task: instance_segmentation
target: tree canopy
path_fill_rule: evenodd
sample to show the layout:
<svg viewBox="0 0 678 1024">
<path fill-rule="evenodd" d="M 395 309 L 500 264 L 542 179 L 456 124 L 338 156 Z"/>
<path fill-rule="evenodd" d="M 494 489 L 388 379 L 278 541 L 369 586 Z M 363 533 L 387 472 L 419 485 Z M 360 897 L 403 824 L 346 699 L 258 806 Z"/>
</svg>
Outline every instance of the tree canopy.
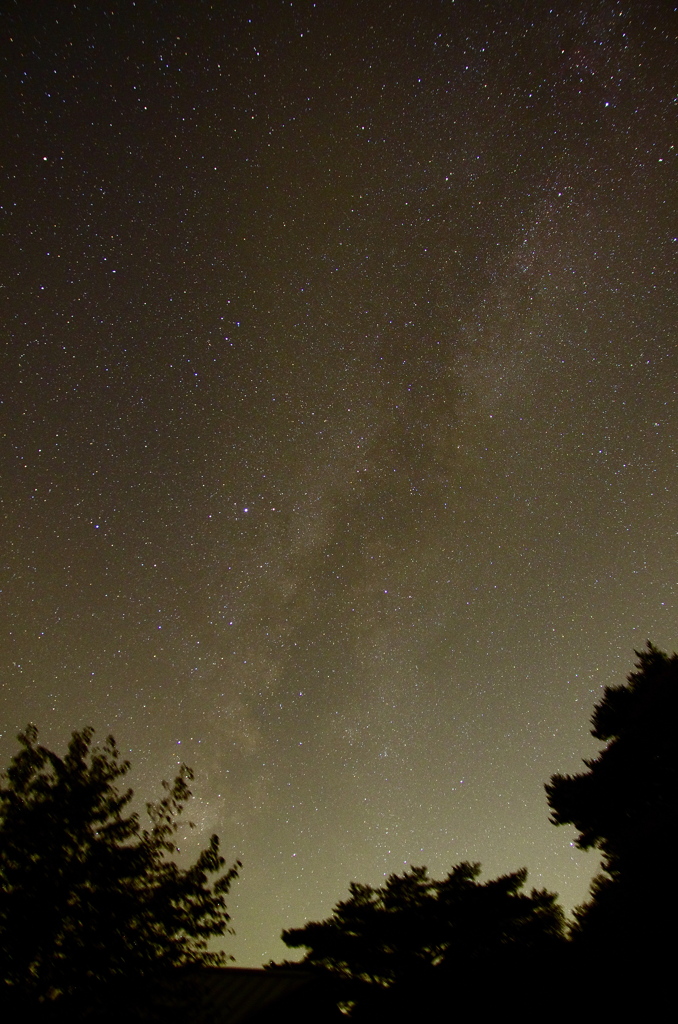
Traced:
<svg viewBox="0 0 678 1024">
<path fill-rule="evenodd" d="M 172 858 L 180 816 L 190 795 L 191 772 L 185 765 L 157 803 L 148 804 L 149 826 L 142 828 L 138 814 L 130 812 L 133 790 L 119 788 L 131 765 L 121 759 L 112 736 L 100 747 L 92 746 L 93 729 L 73 733 L 64 758 L 39 744 L 37 728 L 30 726 L 19 736 L 20 748 L 0 781 L 0 954 L 5 995 L 41 1001 L 73 997 L 85 1000 L 114 978 L 144 978 L 170 967 L 224 963 L 224 954 L 208 951 L 209 940 L 230 930 L 225 899 L 240 863 L 227 870 L 215 835 L 191 866 L 179 867 Z"/>
<path fill-rule="evenodd" d="M 307 949 L 302 965 L 323 969 L 339 984 L 338 991 L 342 999 L 367 1015 L 375 1012 L 375 1003 L 383 1002 L 382 994 L 393 1010 L 393 992 L 401 999 L 425 990 L 429 994 L 451 979 L 461 980 L 463 972 L 488 968 L 500 955 L 509 960 L 532 954 L 547 955 L 563 938 L 563 915 L 554 893 L 534 889 L 529 893 L 522 892 L 528 875 L 525 869 L 482 883 L 478 881 L 480 865 L 461 862 L 442 880 L 431 879 L 425 867 L 415 867 L 401 875 L 392 874 L 380 888 L 352 882 L 348 899 L 336 905 L 330 918 L 283 932 L 282 939 L 289 947 Z"/>
<path fill-rule="evenodd" d="M 678 772 L 676 753 L 676 720 L 678 708 L 678 655 L 668 656 L 649 642 L 646 649 L 637 653 L 636 670 L 629 675 L 626 685 L 607 687 L 592 716 L 592 736 L 607 743 L 597 758 L 584 761 L 587 771 L 576 775 L 553 775 L 546 789 L 553 824 L 573 824 L 578 831 L 575 844 L 582 849 L 598 849 L 602 855 L 602 874 L 594 878 L 590 901 L 577 911 L 576 938 L 604 943 L 607 948 L 645 949 L 664 943 L 666 922 L 675 920 L 676 896 L 662 885 L 662 896 L 658 892 L 661 862 L 674 847 Z"/>
</svg>

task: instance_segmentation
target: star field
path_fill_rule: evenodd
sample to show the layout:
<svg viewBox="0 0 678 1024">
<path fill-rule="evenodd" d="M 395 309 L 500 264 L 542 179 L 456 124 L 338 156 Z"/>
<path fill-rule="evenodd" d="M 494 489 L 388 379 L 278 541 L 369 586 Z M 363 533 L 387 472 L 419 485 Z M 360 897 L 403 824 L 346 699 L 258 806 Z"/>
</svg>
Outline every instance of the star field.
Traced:
<svg viewBox="0 0 678 1024">
<path fill-rule="evenodd" d="M 29 719 L 61 751 L 71 730 L 91 723 L 101 739 L 111 731 L 132 763 L 132 784 L 145 801 L 183 760 L 196 770 L 189 853 L 213 831 L 244 868 L 229 900 L 236 934 L 224 943 L 245 967 L 285 956 L 280 931 L 327 915 L 353 879 L 373 883 L 408 864 L 426 864 L 436 877 L 464 858 L 482 862 L 487 876 L 529 866 L 531 884 L 556 889 L 568 909 L 583 898 L 597 863 L 549 823 L 543 784 L 553 772 L 572 772 L 597 749 L 587 725 L 602 686 L 622 682 L 647 637 L 670 651 L 676 646 L 676 116 L 676 9 L 661 2 L 498 3 L 493 0 L 176 2 L 6 4 L 2 14 L 3 133 L 0 396 L 2 400 L 0 754 L 5 765 Z"/>
</svg>

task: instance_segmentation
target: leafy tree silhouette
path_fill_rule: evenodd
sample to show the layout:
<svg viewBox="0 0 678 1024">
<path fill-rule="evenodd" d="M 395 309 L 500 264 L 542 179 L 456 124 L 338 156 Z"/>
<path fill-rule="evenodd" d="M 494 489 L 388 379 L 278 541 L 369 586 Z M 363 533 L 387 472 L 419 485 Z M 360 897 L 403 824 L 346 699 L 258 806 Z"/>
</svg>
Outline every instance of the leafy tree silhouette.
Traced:
<svg viewBox="0 0 678 1024">
<path fill-rule="evenodd" d="M 553 775 L 546 789 L 553 824 L 574 824 L 578 831 L 576 845 L 583 850 L 595 848 L 602 853 L 602 872 L 593 880 L 590 900 L 577 910 L 573 940 L 614 956 L 655 957 L 676 943 L 668 937 L 676 925 L 676 890 L 660 881 L 662 865 L 672 858 L 676 839 L 676 797 L 678 778 L 676 751 L 676 721 L 678 709 L 678 655 L 669 656 L 648 642 L 646 649 L 637 653 L 636 670 L 628 676 L 627 685 L 606 688 L 592 715 L 592 736 L 608 743 L 598 757 L 584 762 L 589 771 L 573 776 Z"/>
<path fill-rule="evenodd" d="M 554 895 L 544 890 L 522 891 L 527 877 L 526 869 L 480 884 L 480 865 L 461 863 L 440 882 L 429 877 L 426 867 L 416 867 L 401 875 L 392 874 L 380 888 L 352 882 L 348 900 L 338 903 L 329 919 L 282 932 L 283 941 L 291 948 L 307 948 L 301 965 L 322 970 L 336 986 L 337 998 L 359 1019 L 374 1019 L 375 1014 L 386 1014 L 391 1018 L 410 1015 L 414 1003 L 421 1009 L 423 997 L 430 1003 L 444 1001 L 451 987 L 459 988 L 465 977 L 487 970 L 501 961 L 512 968 L 525 959 L 549 957 L 563 943 L 563 915 Z"/>
<path fill-rule="evenodd" d="M 208 951 L 208 939 L 231 930 L 224 898 L 237 874 L 239 863 L 225 871 L 216 835 L 189 868 L 181 868 L 171 859 L 178 820 L 189 797 L 190 770 L 183 765 L 172 786 L 164 782 L 165 794 L 158 803 L 147 805 L 151 825 L 142 830 L 137 814 L 128 811 L 134 793 L 118 787 L 131 766 L 121 759 L 112 736 L 101 748 L 92 748 L 93 729 L 73 733 L 64 759 L 39 744 L 37 728 L 30 726 L 19 736 L 20 748 L 0 782 L 0 952 L 4 993 L 8 999 L 46 1003 L 76 1001 L 83 1007 L 113 979 L 139 980 L 171 967 L 223 963 L 224 955 Z"/>
</svg>

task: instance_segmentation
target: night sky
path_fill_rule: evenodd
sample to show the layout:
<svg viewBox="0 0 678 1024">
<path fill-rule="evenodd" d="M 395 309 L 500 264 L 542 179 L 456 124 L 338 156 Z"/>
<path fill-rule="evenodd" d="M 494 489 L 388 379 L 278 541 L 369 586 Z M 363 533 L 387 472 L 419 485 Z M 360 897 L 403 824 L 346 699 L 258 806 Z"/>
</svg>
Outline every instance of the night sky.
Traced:
<svg viewBox="0 0 678 1024">
<path fill-rule="evenodd" d="M 38 2 L 5 0 L 2 9 L 2 346 L 0 760 L 6 766 L 21 728 L 34 720 L 45 743 L 62 751 L 72 730 L 92 724 L 101 740 L 111 731 L 133 766 L 130 779 L 141 800 L 156 798 L 183 760 L 197 772 L 184 853 L 194 855 L 213 830 L 244 867 L 228 901 L 237 935 L 224 943 L 244 967 L 286 955 L 279 931 L 327 915 L 353 879 L 378 884 L 387 873 L 420 863 L 440 878 L 460 859 L 481 860 L 487 877 L 528 866 L 530 884 L 556 889 L 568 909 L 583 898 L 598 862 L 571 846 L 575 832 L 550 826 L 543 785 L 554 771 L 573 772 L 600 746 L 588 735 L 590 713 L 604 685 L 622 683 L 647 638 L 672 651 L 676 643 L 677 230 L 676 115 L 678 18 L 671 3 L 472 0 L 331 0 Z"/>
</svg>

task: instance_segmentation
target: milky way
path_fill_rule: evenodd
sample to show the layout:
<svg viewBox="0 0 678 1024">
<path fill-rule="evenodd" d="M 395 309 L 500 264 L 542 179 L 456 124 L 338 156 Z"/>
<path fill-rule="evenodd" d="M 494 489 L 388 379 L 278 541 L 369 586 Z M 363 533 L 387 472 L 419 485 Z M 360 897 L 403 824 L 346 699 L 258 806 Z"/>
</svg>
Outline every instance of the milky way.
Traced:
<svg viewBox="0 0 678 1024">
<path fill-rule="evenodd" d="M 5 764 L 26 721 L 36 721 L 44 740 L 62 749 L 71 730 L 91 723 L 101 738 L 112 731 L 133 766 L 132 783 L 149 800 L 183 760 L 197 772 L 187 854 L 217 830 L 228 856 L 245 864 L 230 901 L 236 935 L 224 943 L 244 966 L 284 956 L 280 930 L 329 913 L 352 879 L 373 883 L 411 863 L 441 875 L 463 858 L 481 862 L 488 875 L 528 866 L 531 883 L 557 889 L 568 909 L 584 896 L 596 861 L 572 848 L 573 833 L 550 826 L 542 784 L 596 750 L 587 722 L 603 685 L 622 682 L 646 638 L 672 650 L 676 640 L 676 318 L 675 13 L 660 3 L 332 2 L 113 3 L 5 4 L 3 23 L 4 127 L 2 299 L 2 613 L 0 753 Z"/>
</svg>

